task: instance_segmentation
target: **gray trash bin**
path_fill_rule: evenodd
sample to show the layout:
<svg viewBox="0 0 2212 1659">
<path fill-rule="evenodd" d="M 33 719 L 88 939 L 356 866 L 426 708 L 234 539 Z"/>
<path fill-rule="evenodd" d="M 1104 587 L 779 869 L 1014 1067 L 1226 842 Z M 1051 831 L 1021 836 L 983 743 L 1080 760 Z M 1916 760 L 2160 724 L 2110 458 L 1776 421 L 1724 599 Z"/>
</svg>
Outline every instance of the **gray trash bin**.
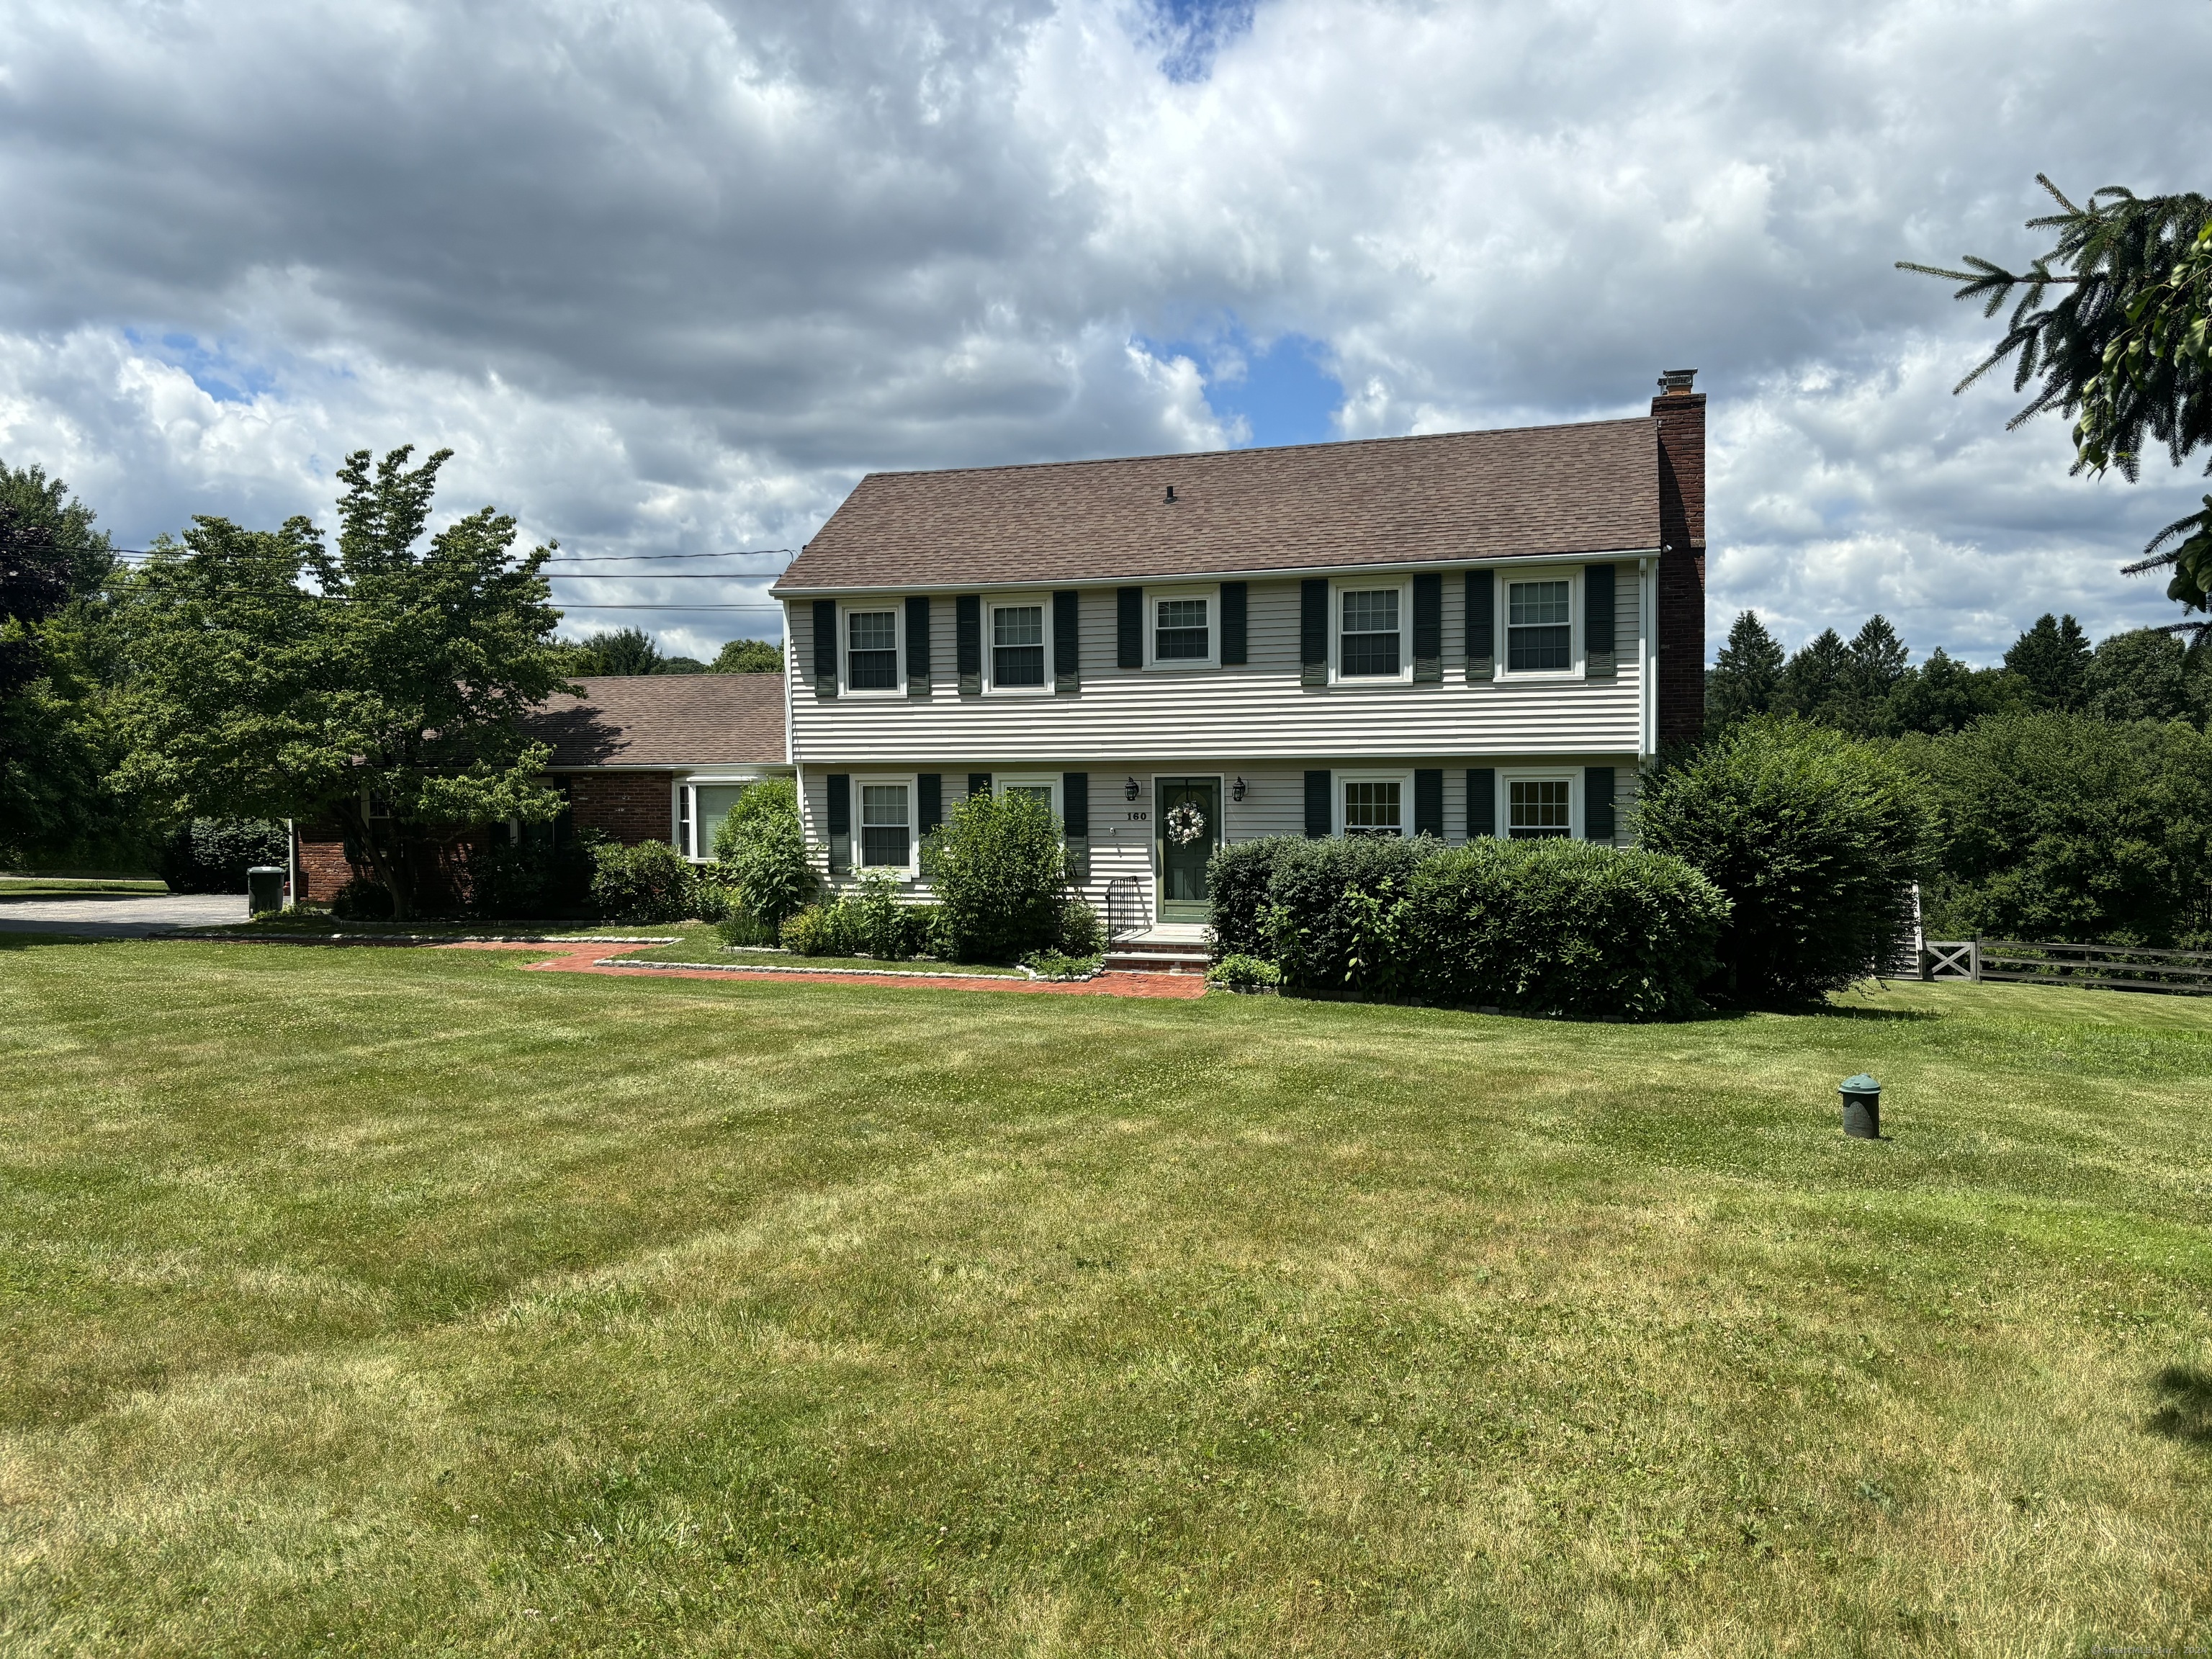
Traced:
<svg viewBox="0 0 2212 1659">
<path fill-rule="evenodd" d="M 249 906 L 249 914 L 255 916 L 282 910 L 283 907 L 286 872 L 282 866 L 252 866 L 247 871 Z"/>
</svg>

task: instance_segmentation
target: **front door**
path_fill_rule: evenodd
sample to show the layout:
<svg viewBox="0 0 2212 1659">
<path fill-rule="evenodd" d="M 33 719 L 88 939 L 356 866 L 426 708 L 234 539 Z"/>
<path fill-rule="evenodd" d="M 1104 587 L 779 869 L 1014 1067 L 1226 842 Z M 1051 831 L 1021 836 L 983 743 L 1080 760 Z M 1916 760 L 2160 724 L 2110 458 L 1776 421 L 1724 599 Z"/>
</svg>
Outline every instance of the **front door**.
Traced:
<svg viewBox="0 0 2212 1659">
<path fill-rule="evenodd" d="M 1210 920 L 1206 865 L 1221 838 L 1220 782 L 1218 778 L 1160 777 L 1154 780 L 1154 802 L 1159 860 L 1161 902 L 1158 918 L 1164 922 L 1205 922 Z"/>
</svg>

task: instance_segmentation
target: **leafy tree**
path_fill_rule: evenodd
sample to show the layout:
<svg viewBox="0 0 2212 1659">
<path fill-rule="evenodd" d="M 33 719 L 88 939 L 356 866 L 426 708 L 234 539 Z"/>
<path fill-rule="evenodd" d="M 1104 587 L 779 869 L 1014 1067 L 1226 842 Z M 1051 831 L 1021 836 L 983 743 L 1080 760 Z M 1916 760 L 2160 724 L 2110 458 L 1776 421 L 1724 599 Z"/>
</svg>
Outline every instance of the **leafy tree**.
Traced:
<svg viewBox="0 0 2212 1659">
<path fill-rule="evenodd" d="M 2037 388 L 2009 428 L 2052 410 L 2072 421 L 2075 471 L 2117 467 L 2130 483 L 2139 478 L 2146 439 L 2163 446 L 2177 467 L 2212 436 L 2212 199 L 2194 193 L 2141 198 L 2121 187 L 2100 188 L 2078 206 L 2038 174 L 2061 211 L 2029 220 L 2028 228 L 2057 230 L 2055 246 L 2020 274 L 1971 254 L 1960 271 L 1902 262 L 1900 267 L 1962 283 L 1954 297 L 1980 301 L 1990 317 L 2018 294 L 2004 336 L 1957 391 L 2012 359 L 2014 392 Z M 2212 495 L 2201 510 L 2167 526 L 2151 540 L 2135 570 L 2172 568 L 2168 596 L 2190 610 L 2205 611 L 2212 598 Z"/>
<path fill-rule="evenodd" d="M 1746 720 L 1759 717 L 1773 712 L 1784 659 L 1783 649 L 1753 611 L 1747 610 L 1738 616 L 1707 679 L 1706 720 L 1708 734 L 1717 734 Z"/>
<path fill-rule="evenodd" d="M 2085 695 L 2085 678 L 2092 653 L 2089 643 L 2077 620 L 2070 613 L 2059 619 L 2045 612 L 2014 641 L 2003 658 L 2005 667 L 2021 679 L 2032 707 L 2069 713 L 2081 708 Z"/>
<path fill-rule="evenodd" d="M 1826 629 L 1790 657 L 1782 672 L 1775 704 L 1776 710 L 1818 725 L 1844 728 L 1856 725 L 1855 673 L 1849 647 L 1833 629 Z"/>
<path fill-rule="evenodd" d="M 741 639 L 726 643 L 712 665 L 713 672 L 726 673 L 782 673 L 784 667 L 783 648 L 779 643 L 757 639 Z"/>
<path fill-rule="evenodd" d="M 1904 890 L 1931 867 L 1935 824 L 1917 781 L 1882 745 L 1853 741 L 1839 732 L 1789 720 L 1742 725 L 1653 781 L 1638 811 L 1642 847 L 1674 854 L 1703 872 L 1734 904 L 1717 946 L 1721 964 L 1711 994 L 1739 1003 L 1784 1006 L 1812 1000 L 1861 979 L 1893 957 L 1910 932 Z"/>
<path fill-rule="evenodd" d="M 94 514 L 40 468 L 15 469 L 0 461 L 0 859 L 14 863 L 35 848 L 52 848 L 95 832 L 115 809 L 101 780 L 107 765 L 96 720 L 94 647 L 90 606 L 115 564 L 106 533 L 94 529 Z"/>
<path fill-rule="evenodd" d="M 2179 722 L 2114 724 L 2089 715 L 2044 713 L 1998 716 L 1954 737 L 1899 744 L 1899 757 L 1924 778 L 1940 811 L 1944 842 L 1942 878 L 1924 892 L 1928 925 L 1936 936 L 2208 945 L 2207 868 L 2212 866 L 2212 738 Z"/>
<path fill-rule="evenodd" d="M 523 738 L 519 718 L 563 685 L 541 547 L 513 563 L 515 521 L 487 506 L 421 544 L 445 450 L 410 471 L 404 447 L 376 464 L 362 450 L 340 466 L 339 536 L 334 556 L 310 520 L 296 517 L 275 532 L 250 532 L 220 518 L 198 517 L 179 544 L 167 543 L 120 590 L 125 678 L 118 705 L 130 749 L 121 776 L 176 817 L 292 817 L 336 823 L 370 865 L 403 921 L 416 910 L 416 848 L 454 840 L 469 826 L 512 818 L 540 822 L 557 816 L 561 799 L 539 779 L 549 751 Z"/>
<path fill-rule="evenodd" d="M 1013 961 L 1027 951 L 1054 945 L 1059 931 L 1065 872 L 1061 825 L 1048 808 L 1030 794 L 1010 791 L 1003 795 L 974 794 L 955 808 L 949 822 L 930 834 L 922 848 L 922 872 L 933 886 L 942 907 L 943 926 L 958 959 Z"/>
<path fill-rule="evenodd" d="M 2184 674 L 2186 649 L 2172 635 L 2162 629 L 2145 629 L 2115 634 L 2099 643 L 2089 665 L 2085 682 L 2087 711 L 2108 721 L 2187 720 L 2192 714 Z"/>
<path fill-rule="evenodd" d="M 687 656 L 673 656 L 662 659 L 654 672 L 661 674 L 681 675 L 702 674 L 710 672 L 708 665 L 696 659 Z"/>
<path fill-rule="evenodd" d="M 1916 732 L 1936 734 L 1964 729 L 1977 720 L 2015 707 L 2024 696 L 2020 680 L 2006 670 L 1973 668 L 1951 657 L 1939 646 L 1921 666 L 1909 672 L 1888 693 L 1881 723 L 1884 734 Z"/>
<path fill-rule="evenodd" d="M 596 634 L 582 641 L 564 646 L 564 672 L 580 677 L 648 675 L 660 672 L 663 658 L 653 638 L 640 628 L 629 627 Z"/>
</svg>

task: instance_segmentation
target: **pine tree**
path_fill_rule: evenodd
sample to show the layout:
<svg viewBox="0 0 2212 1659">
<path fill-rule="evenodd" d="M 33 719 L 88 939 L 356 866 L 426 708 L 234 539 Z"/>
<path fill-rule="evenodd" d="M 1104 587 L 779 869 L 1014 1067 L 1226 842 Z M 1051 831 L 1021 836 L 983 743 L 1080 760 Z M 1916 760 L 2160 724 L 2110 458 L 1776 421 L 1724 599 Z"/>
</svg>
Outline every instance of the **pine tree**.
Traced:
<svg viewBox="0 0 2212 1659">
<path fill-rule="evenodd" d="M 2070 614 L 2057 619 L 2047 612 L 2021 635 L 2003 658 L 2005 667 L 2023 680 L 2033 708 L 2074 712 L 2083 707 L 2086 672 L 2092 655 L 2089 644 L 2077 620 Z"/>
<path fill-rule="evenodd" d="M 1778 711 L 1793 714 L 1813 723 L 1841 728 L 1850 726 L 1853 714 L 1853 665 L 1850 648 L 1833 629 L 1828 629 L 1793 654 L 1782 671 L 1776 706 Z"/>
<path fill-rule="evenodd" d="M 1707 679 L 1707 733 L 1713 736 L 1741 721 L 1770 713 L 1773 709 L 1784 661 L 1784 651 L 1750 610 L 1740 614 Z"/>
<path fill-rule="evenodd" d="M 1908 672 L 1910 652 L 1887 619 L 1878 613 L 1869 619 L 1849 646 L 1854 691 L 1865 702 L 1872 705 L 1886 698 Z"/>
</svg>

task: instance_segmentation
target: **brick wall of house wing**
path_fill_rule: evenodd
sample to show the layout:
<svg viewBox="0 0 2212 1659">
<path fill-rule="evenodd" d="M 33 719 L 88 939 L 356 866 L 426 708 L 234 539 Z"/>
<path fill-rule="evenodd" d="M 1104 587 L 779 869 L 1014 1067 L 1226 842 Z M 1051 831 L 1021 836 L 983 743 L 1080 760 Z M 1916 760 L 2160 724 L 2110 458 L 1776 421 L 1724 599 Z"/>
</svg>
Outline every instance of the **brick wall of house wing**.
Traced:
<svg viewBox="0 0 2212 1659">
<path fill-rule="evenodd" d="M 1640 773 L 1662 744 L 1693 737 L 1703 724 L 1704 399 L 1676 373 L 1645 422 L 1510 434 L 1524 455 L 1550 444 L 1571 458 L 1582 432 L 1602 435 L 1622 477 L 1626 441 L 1641 441 L 1650 481 L 1626 529 L 1593 511 L 1591 538 L 1638 544 L 1633 556 L 1576 555 L 1572 522 L 1552 547 L 1504 526 L 1504 556 L 1481 557 L 1484 538 L 1395 563 L 1328 570 L 1325 663 L 1310 669 L 1311 556 L 1270 572 L 1258 561 L 1205 549 L 1187 578 L 1147 574 L 1144 580 L 1030 578 L 1018 557 L 990 564 L 963 604 L 961 559 L 944 558 L 924 581 L 908 546 L 884 561 L 924 592 L 862 582 L 874 560 L 870 538 L 911 544 L 916 528 L 944 530 L 917 485 L 991 500 L 1079 492 L 1092 481 L 1053 479 L 1053 469 L 1002 469 L 900 480 L 901 499 L 837 537 L 825 526 L 831 557 L 787 573 L 793 760 L 801 766 L 811 839 L 829 840 L 828 778 L 847 779 L 846 838 L 854 860 L 863 859 L 860 787 L 871 778 L 907 788 L 875 796 L 885 811 L 932 786 L 948 811 L 974 775 L 1026 782 L 1078 771 L 1090 780 L 1093 883 L 1152 872 L 1160 856 L 1152 801 L 1154 778 L 1218 776 L 1229 838 L 1308 828 L 1310 776 L 1325 773 L 1333 823 L 1340 827 L 1354 783 L 1368 811 L 1401 780 L 1408 830 L 1416 776 L 1440 775 L 1446 837 L 1468 834 L 1468 774 L 1480 772 L 1492 796 L 1484 826 L 1505 830 L 1512 800 L 1540 795 L 1553 817 L 1566 782 L 1572 833 L 1583 834 L 1592 790 L 1612 795 L 1616 839 L 1624 834 Z M 1352 683 L 1343 675 L 1344 595 L 1396 591 L 1401 653 L 1440 652 L 1427 674 Z M 1564 588 L 1573 635 L 1567 672 L 1516 672 L 1510 646 L 1515 599 L 1548 599 Z M 1203 617 L 1215 631 L 1195 665 L 1159 661 L 1156 626 Z M 1015 665 L 1042 685 L 1000 687 L 993 672 L 1001 637 L 1042 641 Z M 1590 653 L 1592 599 L 1612 587 L 1613 662 Z M 1231 596 L 1215 572 L 1234 572 L 1243 637 L 1242 659 L 1220 635 Z M 1437 639 L 1415 644 L 1415 576 L 1441 575 L 1426 595 Z M 1130 493 L 1170 478 L 1187 457 L 1146 461 Z M 1124 589 L 1138 589 L 1138 665 L 1130 667 Z M 1066 673 L 1060 611 L 1073 592 L 1074 676 Z M 818 651 L 815 623 L 825 599 L 838 635 Z M 1203 473 L 1179 490 L 1177 506 L 1198 499 L 1219 478 Z M 1153 550 L 1107 548 L 1098 562 L 1141 563 Z M 1470 591 L 1468 570 L 1487 572 L 1487 593 Z M 988 542 L 988 526 L 947 544 Z M 1489 662 L 1478 664 L 1487 610 Z M 1000 602 L 1023 614 L 998 627 Z M 855 643 L 889 653 L 856 660 Z M 1600 476 L 1589 487 L 1632 492 Z M 1195 599 L 1203 609 L 1160 611 Z M 1439 786 L 1425 785 L 1431 815 Z"/>
</svg>

